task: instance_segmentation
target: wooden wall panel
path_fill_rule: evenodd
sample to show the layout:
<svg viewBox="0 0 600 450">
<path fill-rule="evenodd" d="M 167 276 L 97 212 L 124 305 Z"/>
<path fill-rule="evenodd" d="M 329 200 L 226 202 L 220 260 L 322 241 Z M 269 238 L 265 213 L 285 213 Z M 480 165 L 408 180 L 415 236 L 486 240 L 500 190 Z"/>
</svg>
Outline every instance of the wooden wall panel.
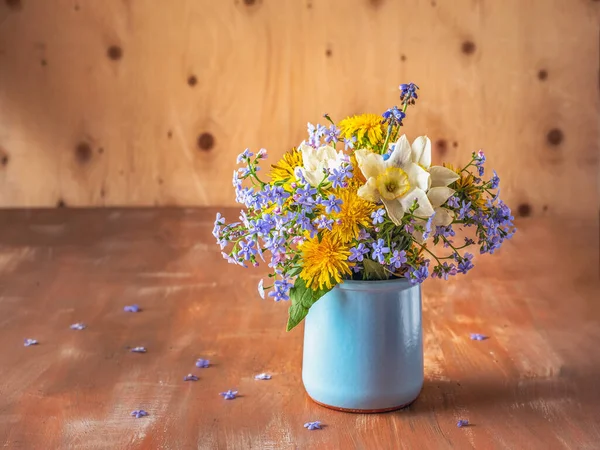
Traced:
<svg viewBox="0 0 600 450">
<path fill-rule="evenodd" d="M 273 159 L 304 138 L 306 121 L 317 121 L 325 111 L 337 118 L 363 111 L 379 112 L 398 101 L 397 84 L 411 80 L 421 85 L 421 99 L 405 123 L 408 135 L 428 134 L 435 143 L 435 159 L 462 161 L 481 146 L 501 175 L 504 197 L 522 214 L 595 214 L 597 202 L 599 85 L 598 39 L 600 2 L 589 0 L 426 0 L 229 0 L 225 1 L 83 0 L 3 0 L 0 6 L 0 206 L 179 205 L 234 204 L 230 183 L 235 155 L 246 147 L 267 147 Z"/>
</svg>

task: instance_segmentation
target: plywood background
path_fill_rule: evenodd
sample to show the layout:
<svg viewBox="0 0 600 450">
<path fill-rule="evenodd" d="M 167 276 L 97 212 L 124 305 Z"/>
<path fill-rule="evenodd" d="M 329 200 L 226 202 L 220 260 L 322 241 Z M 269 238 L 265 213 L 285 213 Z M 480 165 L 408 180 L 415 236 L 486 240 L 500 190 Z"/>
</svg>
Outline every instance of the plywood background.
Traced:
<svg viewBox="0 0 600 450">
<path fill-rule="evenodd" d="M 0 7 L 0 206 L 205 205 L 234 204 L 230 183 L 235 155 L 246 147 L 266 147 L 274 158 L 304 138 L 306 121 L 317 121 L 325 111 L 335 118 L 364 111 L 379 113 L 398 101 L 397 84 L 412 80 L 421 86 L 421 99 L 405 124 L 408 135 L 428 134 L 435 143 L 435 159 L 462 161 L 481 146 L 487 153 L 489 162 L 501 175 L 504 196 L 520 215 L 569 214 L 597 214 L 599 79 L 599 2 L 590 0 L 403 0 L 170 0 L 2 0 Z"/>
</svg>

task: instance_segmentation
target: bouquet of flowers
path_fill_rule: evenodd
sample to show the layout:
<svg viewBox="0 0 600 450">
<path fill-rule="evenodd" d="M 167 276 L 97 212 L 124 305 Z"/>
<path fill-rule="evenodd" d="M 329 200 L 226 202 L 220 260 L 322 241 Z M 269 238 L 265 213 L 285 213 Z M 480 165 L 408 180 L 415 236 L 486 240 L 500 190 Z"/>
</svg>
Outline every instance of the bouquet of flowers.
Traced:
<svg viewBox="0 0 600 450">
<path fill-rule="evenodd" d="M 227 224 L 221 214 L 217 214 L 213 233 L 222 250 L 230 248 L 221 254 L 228 262 L 246 267 L 264 262 L 272 269 L 268 286 L 261 280 L 257 288 L 263 299 L 267 288 L 274 301 L 291 300 L 287 331 L 302 321 L 313 304 L 343 280 L 378 280 L 403 278 L 413 283 L 422 283 L 427 277 L 447 279 L 458 274 L 465 274 L 473 268 L 473 254 L 465 250 L 478 245 L 480 253 L 492 253 L 515 232 L 511 210 L 499 198 L 499 178 L 494 170 L 492 178 L 484 179 L 485 154 L 480 150 L 462 167 L 445 163 L 441 166 L 431 166 L 431 142 L 427 136 L 417 137 L 412 143 L 400 132 L 408 107 L 416 103 L 418 86 L 410 83 L 400 85 L 401 108 L 394 106 L 381 115 L 365 114 L 346 118 L 336 123 L 326 114 L 328 126 L 308 124 L 308 138 L 297 147 L 290 150 L 262 176 L 260 164 L 268 155 L 263 148 L 254 155 L 248 148 L 238 156 L 237 163 L 243 166 L 234 171 L 233 178 L 237 202 L 245 206 L 237 222 Z M 459 242 L 455 237 L 458 229 L 471 232 Z"/>
</svg>

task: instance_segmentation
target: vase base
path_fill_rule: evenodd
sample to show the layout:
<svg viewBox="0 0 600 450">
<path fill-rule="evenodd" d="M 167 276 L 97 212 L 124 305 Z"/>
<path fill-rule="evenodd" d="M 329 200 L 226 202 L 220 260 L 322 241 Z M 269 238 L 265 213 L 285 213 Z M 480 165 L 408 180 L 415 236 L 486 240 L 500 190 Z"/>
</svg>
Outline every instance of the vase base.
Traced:
<svg viewBox="0 0 600 450">
<path fill-rule="evenodd" d="M 318 401 L 308 395 L 311 400 L 317 404 L 323 407 L 334 410 L 342 412 L 361 414 L 370 414 L 383 413 L 395 411 L 407 407 L 413 403 L 416 399 L 416 398 L 408 402 L 401 405 L 387 408 L 379 409 L 360 409 L 344 408 L 325 404 Z"/>
</svg>

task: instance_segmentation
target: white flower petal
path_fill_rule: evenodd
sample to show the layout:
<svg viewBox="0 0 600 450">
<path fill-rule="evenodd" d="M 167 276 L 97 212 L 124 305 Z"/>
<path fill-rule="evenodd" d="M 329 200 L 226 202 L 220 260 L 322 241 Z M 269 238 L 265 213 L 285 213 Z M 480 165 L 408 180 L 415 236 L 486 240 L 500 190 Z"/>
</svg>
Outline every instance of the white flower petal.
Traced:
<svg viewBox="0 0 600 450">
<path fill-rule="evenodd" d="M 453 189 L 443 186 L 445 187 L 434 187 L 430 189 L 427 193 L 427 195 L 433 207 L 439 207 L 443 205 L 449 197 L 453 195 L 455 191 Z"/>
<path fill-rule="evenodd" d="M 429 171 L 431 176 L 431 187 L 441 187 L 449 185 L 460 178 L 457 173 L 445 167 L 441 166 L 432 166 Z"/>
<path fill-rule="evenodd" d="M 355 152 L 355 154 L 359 168 L 360 168 L 365 178 L 377 177 L 385 168 L 383 159 L 381 155 L 372 152 L 364 149 L 360 149 Z"/>
<path fill-rule="evenodd" d="M 386 209 L 388 215 L 391 220 L 397 225 L 401 225 L 405 210 L 401 203 L 397 200 L 387 200 L 382 197 L 382 201 Z"/>
<path fill-rule="evenodd" d="M 411 207 L 415 199 L 417 200 L 419 205 L 417 209 L 413 214 L 418 217 L 427 218 L 434 214 L 434 210 L 425 192 L 418 188 L 414 188 L 408 192 L 405 196 L 400 199 L 402 206 L 407 210 Z"/>
<path fill-rule="evenodd" d="M 432 227 L 435 229 L 436 226 L 448 226 L 453 222 L 454 218 L 454 212 L 446 208 L 437 207 L 433 209 L 435 210 L 435 215 L 432 221 Z"/>
<path fill-rule="evenodd" d="M 310 171 L 314 171 L 317 167 L 319 160 L 316 150 L 310 146 L 305 143 L 302 143 L 299 148 L 302 154 L 303 164 L 304 168 Z"/>
<path fill-rule="evenodd" d="M 419 136 L 413 141 L 412 148 L 412 159 L 414 163 L 421 165 L 424 169 L 428 169 L 431 165 L 431 143 L 430 139 L 426 136 Z"/>
<path fill-rule="evenodd" d="M 321 146 L 316 152 L 320 162 L 324 163 L 325 167 L 332 167 L 332 163 L 334 166 L 338 157 L 338 152 L 332 147 L 328 145 L 324 146 Z"/>
<path fill-rule="evenodd" d="M 406 135 L 402 135 L 397 141 L 393 152 L 390 157 L 385 163 L 386 167 L 402 167 L 409 163 L 411 160 L 412 151 Z"/>
<path fill-rule="evenodd" d="M 373 176 L 367 180 L 366 184 L 360 187 L 357 192 L 357 195 L 365 200 L 377 203 L 380 201 L 381 197 L 377 188 L 376 184 L 376 180 Z"/>
<path fill-rule="evenodd" d="M 325 174 L 322 167 L 319 166 L 314 170 L 309 170 L 305 168 L 301 169 L 304 177 L 309 184 L 314 187 L 318 186 L 324 178 Z"/>
<path fill-rule="evenodd" d="M 424 169 L 420 166 L 414 163 L 409 163 L 403 168 L 407 175 L 408 176 L 410 185 L 414 188 L 418 188 L 424 191 L 428 191 L 430 174 Z"/>
</svg>

